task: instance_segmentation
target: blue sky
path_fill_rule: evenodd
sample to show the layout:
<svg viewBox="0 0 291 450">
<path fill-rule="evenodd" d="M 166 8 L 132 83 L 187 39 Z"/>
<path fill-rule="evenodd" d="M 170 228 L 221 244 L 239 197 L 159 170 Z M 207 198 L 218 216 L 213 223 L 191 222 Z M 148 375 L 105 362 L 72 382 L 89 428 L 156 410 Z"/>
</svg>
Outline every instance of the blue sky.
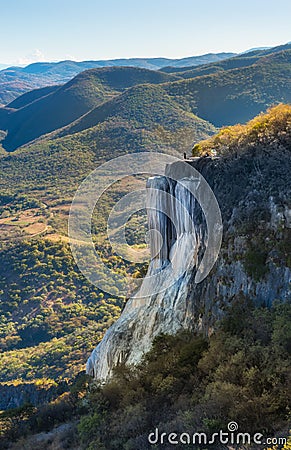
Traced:
<svg viewBox="0 0 291 450">
<path fill-rule="evenodd" d="M 238 52 L 254 47 L 279 45 L 290 41 L 291 4 L 290 0 L 211 0 L 142 0 L 0 0 L 0 63 L 17 64 L 24 64 L 39 60 L 51 61 L 65 59 L 85 60 L 90 59 L 107 59 L 123 57 L 153 57 L 162 56 L 176 58 L 214 52 L 229 51 Z"/>
</svg>

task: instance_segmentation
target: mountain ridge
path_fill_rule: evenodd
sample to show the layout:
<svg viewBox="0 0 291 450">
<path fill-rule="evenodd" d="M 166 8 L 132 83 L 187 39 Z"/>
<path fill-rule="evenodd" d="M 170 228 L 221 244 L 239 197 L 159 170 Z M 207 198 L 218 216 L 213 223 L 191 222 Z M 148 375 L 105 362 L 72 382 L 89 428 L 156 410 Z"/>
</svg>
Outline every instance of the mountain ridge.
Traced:
<svg viewBox="0 0 291 450">
<path fill-rule="evenodd" d="M 43 135 L 69 124 L 99 104 L 103 103 L 107 99 L 117 95 L 128 87 L 141 83 L 150 82 L 154 84 L 176 79 L 173 75 L 145 69 L 125 67 L 109 67 L 111 68 L 92 69 L 82 72 L 64 85 L 47 88 L 40 91 L 28 93 L 13 102 L 6 108 L 2 109 L 2 116 L 7 108 L 20 104 L 24 105 L 16 110 L 9 109 L 9 113 L 5 117 L 5 121 L 0 124 L 0 129 L 7 130 L 8 134 L 2 142 L 3 147 L 10 151 Z M 45 96 L 39 97 L 43 92 Z M 31 98 L 32 102 L 28 103 Z"/>
<path fill-rule="evenodd" d="M 254 63 L 245 67 L 217 71 L 206 75 L 199 75 L 192 78 L 182 78 L 172 74 L 144 69 L 124 67 L 93 69 L 82 72 L 67 83 L 58 87 L 50 88 L 52 92 L 27 104 L 30 98 L 38 97 L 42 92 L 27 94 L 0 111 L 0 129 L 7 132 L 1 144 L 6 150 L 13 151 L 18 147 L 40 138 L 47 139 L 47 134 L 53 133 L 48 139 L 91 128 L 110 117 L 117 121 L 120 114 L 116 102 L 123 111 L 127 109 L 125 116 L 129 118 L 137 103 L 145 104 L 149 90 L 146 83 L 161 86 L 156 90 L 157 98 L 152 100 L 156 107 L 158 97 L 162 102 L 167 98 L 167 106 L 155 118 L 156 124 L 165 123 L 167 115 L 174 104 L 177 112 L 177 118 L 181 116 L 193 115 L 217 127 L 246 121 L 275 103 L 291 102 L 291 49 L 269 52 Z M 140 107 L 139 112 L 140 119 L 137 128 L 143 126 L 142 118 L 147 121 L 151 113 L 150 109 L 145 108 L 144 113 Z M 14 110 L 8 107 L 20 105 L 25 104 L 22 108 Z M 176 120 L 172 114 L 172 121 Z M 144 99 L 142 93 L 144 89 Z"/>
<path fill-rule="evenodd" d="M 88 69 L 115 66 L 132 66 L 149 69 L 156 70 L 171 62 L 174 64 L 188 64 L 191 60 L 193 65 L 202 64 L 208 62 L 226 58 L 234 54 L 232 53 L 222 53 L 220 54 L 210 54 L 179 59 L 155 58 L 135 58 L 108 60 L 92 61 L 84 61 L 78 62 L 69 60 L 49 63 L 45 62 L 33 63 L 23 67 L 9 67 L 0 71 L 0 81 L 1 85 L 0 94 L 0 104 L 7 104 L 12 101 L 21 94 L 33 89 L 66 82 L 81 72 Z"/>
<path fill-rule="evenodd" d="M 242 69 L 234 69 L 196 78 L 176 81 L 159 85 L 159 91 L 164 90 L 183 111 L 193 114 L 216 126 L 229 125 L 238 122 L 245 122 L 274 103 L 284 101 L 291 101 L 290 93 L 291 51 L 288 50 L 266 56 L 253 65 Z M 115 99 L 110 100 L 102 105 L 98 106 L 61 130 L 57 130 L 50 135 L 42 137 L 46 139 L 60 137 L 82 131 L 95 126 L 103 120 L 105 116 L 114 116 L 114 107 L 116 111 L 115 116 L 119 115 L 118 107 L 113 106 L 117 103 L 130 114 L 130 105 L 125 106 L 128 97 L 135 93 L 130 88 L 128 92 Z M 143 90 L 146 98 L 147 86 L 139 86 L 135 90 Z M 279 80 L 278 71 L 282 77 L 282 81 L 276 85 Z M 223 101 L 225 110 L 220 110 Z M 211 98 L 211 102 L 207 102 L 207 98 Z M 274 69 L 271 65 L 275 63 Z M 141 95 L 141 105 L 143 100 Z"/>
<path fill-rule="evenodd" d="M 168 94 L 173 96 L 177 102 L 185 105 L 188 110 L 219 127 L 247 121 L 272 105 L 280 102 L 287 103 L 291 102 L 291 50 L 284 50 L 277 53 L 271 53 L 258 60 L 255 64 L 245 67 L 216 72 L 208 75 L 200 76 L 166 84 L 165 88 Z"/>
<path fill-rule="evenodd" d="M 291 44 L 290 43 L 282 45 L 272 48 L 268 48 L 264 50 L 254 50 L 242 53 L 233 57 L 228 58 L 225 60 L 219 62 L 215 62 L 208 64 L 202 65 L 197 68 L 193 67 L 189 67 L 188 69 L 182 68 L 175 68 L 170 66 L 160 69 L 160 71 L 164 71 L 168 73 L 172 73 L 177 74 L 185 78 L 189 78 L 193 77 L 193 75 L 197 76 L 214 72 L 221 69 L 224 70 L 232 69 L 246 66 L 251 65 L 255 63 L 260 59 L 271 54 L 280 52 L 291 49 Z"/>
</svg>

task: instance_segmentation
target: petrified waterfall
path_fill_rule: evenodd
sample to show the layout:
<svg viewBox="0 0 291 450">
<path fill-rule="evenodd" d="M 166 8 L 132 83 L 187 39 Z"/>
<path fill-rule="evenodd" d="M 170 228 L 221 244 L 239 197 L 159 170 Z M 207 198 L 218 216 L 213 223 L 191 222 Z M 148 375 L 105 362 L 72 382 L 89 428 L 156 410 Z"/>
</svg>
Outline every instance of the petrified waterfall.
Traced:
<svg viewBox="0 0 291 450">
<path fill-rule="evenodd" d="M 181 329 L 192 329 L 200 326 L 198 321 L 194 322 L 195 308 L 189 297 L 189 289 L 195 289 L 195 284 L 190 282 L 200 261 L 200 253 L 204 250 L 207 233 L 205 223 L 202 212 L 198 203 L 187 187 L 193 188 L 199 179 L 184 177 L 178 182 L 166 176 L 156 176 L 148 179 L 147 186 L 148 190 L 147 205 L 151 254 L 151 260 L 147 275 L 136 295 L 129 299 L 119 319 L 109 328 L 101 342 L 92 353 L 87 363 L 87 373 L 101 380 L 106 380 L 110 375 L 114 366 L 121 362 L 132 364 L 139 362 L 143 354 L 150 349 L 154 337 L 162 333 L 174 334 Z M 168 168 L 169 174 L 172 169 Z"/>
<path fill-rule="evenodd" d="M 101 380 L 106 380 L 111 374 L 114 367 L 119 363 L 136 364 L 141 360 L 142 355 L 150 349 L 154 337 L 162 333 L 173 334 L 182 329 L 202 331 L 207 334 L 211 332 L 217 321 L 223 316 L 225 309 L 235 298 L 244 296 L 252 300 L 255 305 L 271 305 L 275 299 L 286 301 L 291 298 L 290 289 L 291 272 L 289 267 L 277 264 L 272 250 L 266 259 L 267 269 L 264 275 L 259 280 L 246 271 L 244 258 L 249 248 L 248 239 L 242 231 L 241 225 L 250 211 L 255 211 L 262 202 L 253 202 L 252 198 L 264 198 L 266 192 L 259 193 L 257 186 L 245 185 L 246 176 L 243 172 L 240 188 L 241 196 L 239 205 L 234 202 L 230 208 L 232 197 L 227 194 L 236 188 L 232 180 L 233 174 L 238 173 L 236 160 L 226 168 L 225 162 L 210 158 L 201 158 L 188 164 L 177 162 L 168 165 L 164 176 L 149 177 L 147 199 L 151 260 L 147 275 L 136 295 L 129 299 L 119 319 L 109 328 L 101 342 L 92 353 L 87 363 L 87 373 Z M 215 204 L 206 189 L 201 189 L 201 177 L 191 174 L 191 164 L 215 187 L 215 192 L 224 214 L 224 242 L 216 264 L 209 276 L 205 279 L 205 268 L 211 268 L 221 235 L 220 224 L 207 213 L 215 211 Z M 290 211 L 287 205 L 283 207 L 274 203 L 274 198 L 265 198 L 264 206 L 270 213 L 271 220 L 264 225 L 267 230 L 290 229 Z"/>
</svg>

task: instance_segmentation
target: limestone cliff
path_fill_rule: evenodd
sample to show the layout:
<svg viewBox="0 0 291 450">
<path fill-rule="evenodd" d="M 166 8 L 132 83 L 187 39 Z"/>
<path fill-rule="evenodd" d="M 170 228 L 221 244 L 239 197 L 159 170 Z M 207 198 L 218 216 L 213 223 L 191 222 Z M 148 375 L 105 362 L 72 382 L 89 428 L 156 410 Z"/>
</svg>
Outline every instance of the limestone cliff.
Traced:
<svg viewBox="0 0 291 450">
<path fill-rule="evenodd" d="M 187 223 L 188 218 L 182 214 L 177 218 L 175 231 L 165 213 L 148 210 L 149 227 L 156 230 L 164 237 L 162 246 L 153 238 L 151 243 L 152 257 L 148 274 L 156 274 L 159 269 L 176 264 L 176 268 L 181 274 L 172 285 L 168 282 L 169 273 L 163 269 L 157 286 L 145 281 L 138 296 L 129 299 L 119 319 L 107 332 L 101 342 L 92 353 L 87 363 L 87 373 L 104 381 L 111 375 L 113 367 L 122 362 L 134 364 L 140 361 L 144 353 L 149 350 L 154 337 L 161 333 L 175 334 L 179 329 L 201 330 L 206 334 L 210 332 L 228 304 L 238 296 L 248 297 L 258 305 L 263 304 L 269 305 L 276 300 L 290 301 L 290 257 L 287 253 L 291 224 L 290 195 L 290 148 L 276 149 L 269 148 L 265 151 L 253 149 L 240 155 L 217 158 L 206 157 L 194 159 L 191 163 L 206 179 L 215 193 L 222 212 L 224 230 L 222 247 L 217 261 L 209 276 L 199 283 L 195 283 L 195 277 L 209 238 L 204 216 L 199 204 L 186 188 L 196 181 L 185 173 L 184 165 L 174 164 L 168 168 L 164 177 L 154 177 L 148 180 L 148 186 L 157 190 L 156 197 L 150 199 L 150 203 L 163 204 L 164 193 L 169 193 L 185 205 L 194 224 L 194 230 Z M 185 188 L 173 181 L 172 177 L 183 180 Z M 175 207 L 173 203 L 169 202 L 161 208 L 170 209 Z M 172 261 L 172 254 L 177 248 L 178 260 Z M 174 215 L 176 211 L 169 211 L 170 215 Z"/>
</svg>

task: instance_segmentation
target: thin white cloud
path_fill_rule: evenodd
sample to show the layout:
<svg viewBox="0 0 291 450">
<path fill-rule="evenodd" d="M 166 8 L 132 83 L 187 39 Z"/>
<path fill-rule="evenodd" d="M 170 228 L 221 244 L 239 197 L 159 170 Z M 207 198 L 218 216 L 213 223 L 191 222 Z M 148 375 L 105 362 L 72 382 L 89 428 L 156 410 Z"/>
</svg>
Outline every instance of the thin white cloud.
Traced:
<svg viewBox="0 0 291 450">
<path fill-rule="evenodd" d="M 71 54 L 65 54 L 63 59 L 66 60 L 76 61 L 77 60 L 76 56 L 75 56 Z"/>
<path fill-rule="evenodd" d="M 36 62 L 42 62 L 46 61 L 45 55 L 43 53 L 40 49 L 34 49 L 30 54 L 26 55 L 23 57 L 18 58 L 18 59 L 16 62 L 17 65 L 27 65 Z"/>
</svg>

